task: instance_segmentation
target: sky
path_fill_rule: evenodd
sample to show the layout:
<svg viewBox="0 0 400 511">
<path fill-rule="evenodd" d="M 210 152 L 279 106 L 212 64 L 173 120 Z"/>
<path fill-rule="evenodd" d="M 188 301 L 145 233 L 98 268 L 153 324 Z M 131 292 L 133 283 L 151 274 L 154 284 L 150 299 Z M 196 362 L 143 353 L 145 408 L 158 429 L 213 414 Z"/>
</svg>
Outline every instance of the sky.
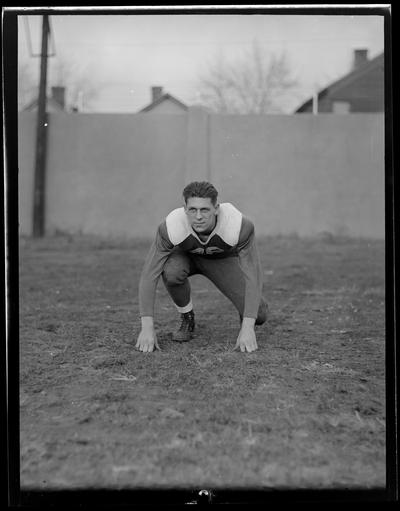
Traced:
<svg viewBox="0 0 400 511">
<path fill-rule="evenodd" d="M 374 15 L 341 16 L 335 15 L 256 14 L 220 14 L 177 15 L 171 13 L 152 15 L 124 14 L 92 15 L 72 14 L 50 14 L 51 32 L 50 51 L 56 54 L 49 59 L 49 81 L 56 81 L 57 63 L 63 61 L 74 67 L 77 73 L 96 84 L 98 96 L 84 109 L 95 112 L 136 112 L 151 102 L 151 86 L 162 86 L 164 90 L 190 106 L 199 96 L 199 79 L 218 54 L 232 62 L 249 49 L 255 40 L 267 54 L 285 55 L 292 73 L 298 83 L 292 97 L 284 106 L 285 113 L 290 113 L 313 94 L 316 89 L 320 89 L 349 72 L 352 68 L 354 49 L 368 49 L 368 57 L 373 58 L 384 50 L 384 21 L 382 16 Z M 27 62 L 36 80 L 39 73 L 39 58 L 29 55 L 40 52 L 41 16 L 19 16 L 19 60 Z"/>
</svg>

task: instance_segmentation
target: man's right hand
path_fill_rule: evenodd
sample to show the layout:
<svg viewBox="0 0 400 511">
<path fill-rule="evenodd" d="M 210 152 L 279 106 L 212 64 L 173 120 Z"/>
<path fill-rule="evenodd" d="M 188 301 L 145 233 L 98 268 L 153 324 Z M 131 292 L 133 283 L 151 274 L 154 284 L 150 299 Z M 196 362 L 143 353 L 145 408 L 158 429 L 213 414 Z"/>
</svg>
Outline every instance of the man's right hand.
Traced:
<svg viewBox="0 0 400 511">
<path fill-rule="evenodd" d="M 153 322 L 153 318 L 147 317 L 142 317 L 142 328 L 140 332 L 135 346 L 139 351 L 146 352 L 151 352 L 155 349 L 160 349 L 155 331 Z"/>
</svg>

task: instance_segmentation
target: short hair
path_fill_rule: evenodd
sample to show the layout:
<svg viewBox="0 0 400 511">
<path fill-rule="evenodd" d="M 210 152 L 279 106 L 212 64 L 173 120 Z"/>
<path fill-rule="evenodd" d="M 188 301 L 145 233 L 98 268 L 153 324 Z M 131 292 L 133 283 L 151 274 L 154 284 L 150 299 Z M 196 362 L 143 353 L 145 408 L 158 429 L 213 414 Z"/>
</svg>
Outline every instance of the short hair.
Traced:
<svg viewBox="0 0 400 511">
<path fill-rule="evenodd" d="M 217 202 L 218 192 L 215 188 L 211 183 L 204 181 L 200 182 L 198 181 L 189 183 L 184 189 L 183 192 L 183 196 L 186 204 L 188 199 L 193 197 L 202 198 L 210 198 L 214 206 Z"/>
</svg>

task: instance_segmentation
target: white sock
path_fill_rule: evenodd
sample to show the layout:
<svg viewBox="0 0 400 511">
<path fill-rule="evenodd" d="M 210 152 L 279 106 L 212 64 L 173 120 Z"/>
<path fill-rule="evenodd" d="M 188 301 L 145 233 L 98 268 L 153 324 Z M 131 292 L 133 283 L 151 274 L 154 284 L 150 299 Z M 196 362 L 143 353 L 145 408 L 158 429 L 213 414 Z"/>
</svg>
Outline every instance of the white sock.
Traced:
<svg viewBox="0 0 400 511">
<path fill-rule="evenodd" d="M 185 306 L 184 307 L 180 307 L 176 305 L 178 312 L 182 314 L 185 313 L 192 311 L 193 307 L 192 300 L 190 299 L 189 303 Z"/>
</svg>

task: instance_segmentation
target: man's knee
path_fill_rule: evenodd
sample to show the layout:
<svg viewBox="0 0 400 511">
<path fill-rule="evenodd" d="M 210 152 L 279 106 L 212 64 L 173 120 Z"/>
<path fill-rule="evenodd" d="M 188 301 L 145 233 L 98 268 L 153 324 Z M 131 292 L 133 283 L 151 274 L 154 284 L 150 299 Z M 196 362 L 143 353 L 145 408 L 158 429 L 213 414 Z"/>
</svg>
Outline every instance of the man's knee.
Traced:
<svg viewBox="0 0 400 511">
<path fill-rule="evenodd" d="M 266 300 L 262 299 L 259 307 L 257 317 L 255 323 L 257 325 L 261 325 L 267 321 L 268 317 L 268 304 L 264 301 Z"/>
<path fill-rule="evenodd" d="M 188 272 L 185 268 L 179 267 L 176 265 L 165 265 L 162 276 L 165 283 L 170 286 L 179 285 L 184 283 L 188 277 Z"/>
</svg>

